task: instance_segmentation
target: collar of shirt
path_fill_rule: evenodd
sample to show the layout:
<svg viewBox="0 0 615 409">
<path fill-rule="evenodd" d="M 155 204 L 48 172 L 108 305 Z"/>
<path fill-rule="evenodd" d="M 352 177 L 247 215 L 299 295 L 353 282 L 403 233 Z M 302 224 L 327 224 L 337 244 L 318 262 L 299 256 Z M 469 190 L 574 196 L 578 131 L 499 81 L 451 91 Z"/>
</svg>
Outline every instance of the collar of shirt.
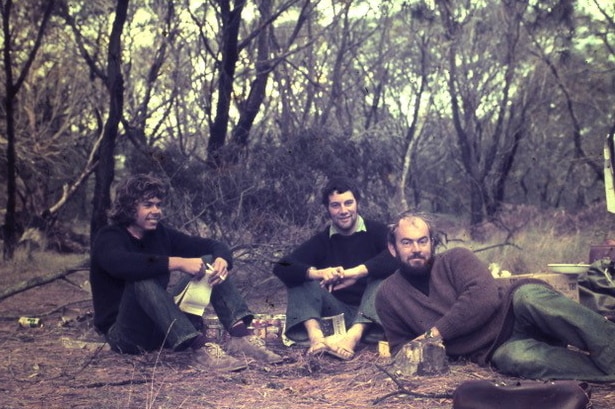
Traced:
<svg viewBox="0 0 615 409">
<path fill-rule="evenodd" d="M 361 215 L 357 216 L 355 231 L 353 233 L 364 231 L 367 231 L 366 227 L 365 222 Z M 330 237 L 336 234 L 340 234 L 339 230 L 338 230 L 332 223 L 329 228 L 329 237 Z"/>
</svg>

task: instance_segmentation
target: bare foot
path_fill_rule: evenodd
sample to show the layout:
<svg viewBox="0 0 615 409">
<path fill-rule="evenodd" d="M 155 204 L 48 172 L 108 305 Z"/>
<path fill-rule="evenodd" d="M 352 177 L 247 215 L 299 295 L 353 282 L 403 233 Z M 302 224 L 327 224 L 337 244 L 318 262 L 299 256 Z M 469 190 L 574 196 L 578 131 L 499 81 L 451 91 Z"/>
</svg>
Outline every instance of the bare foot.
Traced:
<svg viewBox="0 0 615 409">
<path fill-rule="evenodd" d="M 354 356 L 354 350 L 356 346 L 357 342 L 353 337 L 347 334 L 345 335 L 335 335 L 327 337 L 325 340 L 326 345 L 328 348 L 327 352 L 334 356 L 344 360 L 351 360 Z"/>
<path fill-rule="evenodd" d="M 310 346 L 307 351 L 308 356 L 309 355 L 317 355 L 323 353 L 329 348 L 325 340 L 325 338 L 318 338 L 320 339 L 311 340 L 310 342 Z"/>
</svg>

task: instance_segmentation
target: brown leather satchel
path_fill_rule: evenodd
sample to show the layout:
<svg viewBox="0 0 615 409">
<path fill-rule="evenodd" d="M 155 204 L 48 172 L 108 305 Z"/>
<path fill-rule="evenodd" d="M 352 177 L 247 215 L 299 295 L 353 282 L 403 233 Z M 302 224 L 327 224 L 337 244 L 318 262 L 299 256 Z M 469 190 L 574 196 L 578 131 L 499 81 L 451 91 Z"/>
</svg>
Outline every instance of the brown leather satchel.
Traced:
<svg viewBox="0 0 615 409">
<path fill-rule="evenodd" d="M 586 409 L 591 407 L 590 397 L 591 393 L 589 384 L 576 381 L 519 381 L 508 384 L 497 384 L 493 382 L 484 380 L 472 380 L 461 383 L 453 393 L 453 409 Z"/>
</svg>

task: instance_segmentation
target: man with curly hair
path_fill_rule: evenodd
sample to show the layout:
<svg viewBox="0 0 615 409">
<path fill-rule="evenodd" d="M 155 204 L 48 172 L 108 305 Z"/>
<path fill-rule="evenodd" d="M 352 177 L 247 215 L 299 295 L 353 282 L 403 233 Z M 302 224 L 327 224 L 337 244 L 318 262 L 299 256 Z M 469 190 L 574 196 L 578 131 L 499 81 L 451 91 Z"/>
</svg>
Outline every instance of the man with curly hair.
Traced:
<svg viewBox="0 0 615 409">
<path fill-rule="evenodd" d="M 167 195 L 167 186 L 163 181 L 150 175 L 140 174 L 128 178 L 118 185 L 110 217 L 112 224 L 101 229 L 94 240 L 92 251 L 90 280 L 92 288 L 95 326 L 106 338 L 112 349 L 118 352 L 132 354 L 168 347 L 175 351 L 190 350 L 193 356 L 193 362 L 198 368 L 225 371 L 236 371 L 246 368 L 245 360 L 240 360 L 226 354 L 219 345 L 207 342 L 201 330 L 202 318 L 183 313 L 167 289 L 172 271 L 180 271 L 192 279 L 202 279 L 206 268 L 204 255 L 210 256 L 212 269 L 206 278 L 211 286 L 211 304 L 223 325 L 231 336 L 226 348 L 229 353 L 276 364 L 283 360 L 280 356 L 266 349 L 260 339 L 249 333 L 248 328 L 253 316 L 231 279 L 232 255 L 227 245 L 214 239 L 187 235 L 162 223 L 163 201 Z"/>
</svg>

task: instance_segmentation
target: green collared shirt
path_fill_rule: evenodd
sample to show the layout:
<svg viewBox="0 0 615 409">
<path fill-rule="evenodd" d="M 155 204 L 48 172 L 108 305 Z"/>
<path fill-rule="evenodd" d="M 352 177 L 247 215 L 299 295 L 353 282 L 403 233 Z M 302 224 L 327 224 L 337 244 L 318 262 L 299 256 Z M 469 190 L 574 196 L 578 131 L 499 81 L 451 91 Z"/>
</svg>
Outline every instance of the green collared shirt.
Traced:
<svg viewBox="0 0 615 409">
<path fill-rule="evenodd" d="M 363 231 L 367 231 L 366 226 L 364 220 L 359 214 L 357 217 L 356 223 L 356 227 L 353 233 L 353 234 L 357 232 Z M 336 234 L 340 234 L 340 232 L 332 223 L 329 228 L 329 237 L 330 237 Z"/>
</svg>

